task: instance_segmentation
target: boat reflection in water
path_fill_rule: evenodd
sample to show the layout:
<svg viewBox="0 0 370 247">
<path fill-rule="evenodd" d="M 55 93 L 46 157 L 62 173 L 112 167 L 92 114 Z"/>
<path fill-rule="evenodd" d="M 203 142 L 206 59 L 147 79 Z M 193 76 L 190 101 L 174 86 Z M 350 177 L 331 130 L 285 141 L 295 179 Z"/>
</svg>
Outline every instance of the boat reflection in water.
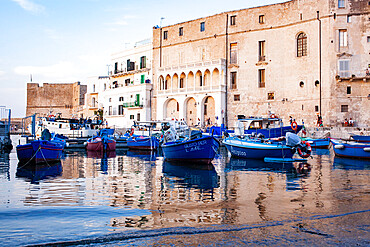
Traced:
<svg viewBox="0 0 370 247">
<path fill-rule="evenodd" d="M 207 165 L 191 163 L 171 162 L 165 161 L 163 164 L 163 175 L 168 178 L 170 188 L 182 187 L 187 188 L 195 188 L 209 190 L 219 187 L 219 177 L 213 165 L 211 164 Z"/>
<path fill-rule="evenodd" d="M 301 188 L 298 182 L 300 178 L 308 176 L 311 170 L 310 164 L 303 162 L 290 162 L 286 163 L 276 162 L 265 162 L 261 160 L 239 158 L 235 157 L 231 157 L 229 161 L 226 164 L 226 169 L 236 171 L 234 170 L 241 171 L 250 171 L 271 172 L 285 174 L 286 178 L 286 191 L 295 190 L 300 190 Z"/>
<path fill-rule="evenodd" d="M 32 184 L 36 184 L 40 181 L 44 179 L 47 179 L 57 177 L 62 175 L 63 170 L 61 161 L 60 160 L 55 162 L 50 163 L 34 164 L 30 163 L 28 164 L 23 162 L 19 162 L 17 168 L 16 177 L 25 178 L 29 179 L 29 180 Z"/>
<path fill-rule="evenodd" d="M 333 167 L 334 169 L 351 170 L 370 170 L 370 161 L 368 160 L 353 159 L 349 158 L 334 157 Z"/>
<path fill-rule="evenodd" d="M 107 173 L 108 169 L 108 159 L 111 158 L 115 158 L 116 156 L 116 152 L 115 150 L 111 151 L 105 151 L 105 152 L 101 150 L 99 151 L 95 151 L 87 150 L 87 156 L 88 158 L 92 158 L 101 159 L 101 171 L 105 174 Z"/>
<path fill-rule="evenodd" d="M 159 158 L 159 151 L 157 150 L 127 150 L 127 151 L 126 155 L 129 157 L 133 157 L 146 161 L 155 161 L 158 156 Z"/>
</svg>

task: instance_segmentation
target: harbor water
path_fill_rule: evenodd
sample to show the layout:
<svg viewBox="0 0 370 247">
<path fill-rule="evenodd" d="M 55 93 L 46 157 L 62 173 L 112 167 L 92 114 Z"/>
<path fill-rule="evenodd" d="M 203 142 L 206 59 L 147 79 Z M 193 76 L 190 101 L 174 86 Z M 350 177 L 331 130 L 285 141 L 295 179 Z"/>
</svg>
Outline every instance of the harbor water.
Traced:
<svg viewBox="0 0 370 247">
<path fill-rule="evenodd" d="M 104 155 L 78 150 L 68 150 L 60 162 L 34 166 L 18 164 L 15 148 L 10 154 L 2 154 L 0 160 L 0 246 L 51 245 L 83 245 L 139 246 L 146 245 L 169 246 L 198 246 L 273 245 L 286 246 L 294 244 L 305 245 L 370 246 L 370 161 L 336 158 L 331 149 L 316 149 L 307 163 L 267 163 L 263 161 L 231 158 L 225 148 L 220 148 L 216 158 L 209 166 L 165 162 L 159 153 L 119 150 Z M 19 137 L 13 136 L 15 147 Z"/>
</svg>

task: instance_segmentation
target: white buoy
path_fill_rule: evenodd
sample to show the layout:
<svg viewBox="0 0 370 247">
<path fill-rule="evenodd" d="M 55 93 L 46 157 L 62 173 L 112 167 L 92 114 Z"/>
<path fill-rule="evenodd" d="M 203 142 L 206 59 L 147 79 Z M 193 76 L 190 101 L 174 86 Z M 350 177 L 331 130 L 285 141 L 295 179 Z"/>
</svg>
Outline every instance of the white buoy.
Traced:
<svg viewBox="0 0 370 247">
<path fill-rule="evenodd" d="M 366 152 L 370 152 L 370 147 L 366 147 L 362 149 L 365 151 Z"/>
<path fill-rule="evenodd" d="M 344 149 L 344 145 L 338 144 L 339 145 L 335 145 L 334 148 L 337 149 Z"/>
</svg>

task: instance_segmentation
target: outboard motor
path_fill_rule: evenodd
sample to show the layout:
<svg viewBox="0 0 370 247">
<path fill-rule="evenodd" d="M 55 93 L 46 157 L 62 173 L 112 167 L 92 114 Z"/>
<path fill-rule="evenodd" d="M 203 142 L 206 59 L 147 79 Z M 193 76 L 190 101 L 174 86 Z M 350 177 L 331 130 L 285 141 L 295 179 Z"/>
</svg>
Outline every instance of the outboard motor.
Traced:
<svg viewBox="0 0 370 247">
<path fill-rule="evenodd" d="M 301 140 L 299 136 L 293 133 L 289 132 L 287 132 L 286 135 L 286 145 L 290 147 L 295 147 L 301 143 Z"/>
<path fill-rule="evenodd" d="M 297 135 L 293 133 L 288 132 L 287 134 L 286 132 L 286 145 L 292 147 L 297 148 L 298 153 L 300 157 L 304 158 L 308 158 L 311 154 L 312 148 L 311 150 L 311 145 L 306 141 L 301 141 L 300 137 Z"/>
</svg>

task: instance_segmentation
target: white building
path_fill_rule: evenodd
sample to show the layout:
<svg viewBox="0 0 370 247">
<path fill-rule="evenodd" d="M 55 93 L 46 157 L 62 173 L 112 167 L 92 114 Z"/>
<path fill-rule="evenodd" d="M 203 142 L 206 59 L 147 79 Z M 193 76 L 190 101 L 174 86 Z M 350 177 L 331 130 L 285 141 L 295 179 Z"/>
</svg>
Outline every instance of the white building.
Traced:
<svg viewBox="0 0 370 247">
<path fill-rule="evenodd" d="M 134 47 L 112 54 L 112 66 L 113 70 L 110 72 L 108 85 L 100 94 L 104 109 L 104 117 L 110 127 L 123 128 L 130 127 L 134 121 L 146 121 L 151 120 L 151 111 L 152 77 L 151 71 L 152 51 L 152 39 L 148 39 L 136 43 Z"/>
<path fill-rule="evenodd" d="M 107 87 L 108 84 L 109 86 L 109 76 L 93 76 L 88 78 L 87 79 L 87 91 L 85 97 L 85 102 L 83 112 L 83 116 L 86 117 L 91 117 L 97 114 L 98 109 L 103 109 L 103 100 L 99 100 L 99 93 L 103 92 Z M 101 95 L 100 93 L 100 97 L 102 97 Z"/>
</svg>

